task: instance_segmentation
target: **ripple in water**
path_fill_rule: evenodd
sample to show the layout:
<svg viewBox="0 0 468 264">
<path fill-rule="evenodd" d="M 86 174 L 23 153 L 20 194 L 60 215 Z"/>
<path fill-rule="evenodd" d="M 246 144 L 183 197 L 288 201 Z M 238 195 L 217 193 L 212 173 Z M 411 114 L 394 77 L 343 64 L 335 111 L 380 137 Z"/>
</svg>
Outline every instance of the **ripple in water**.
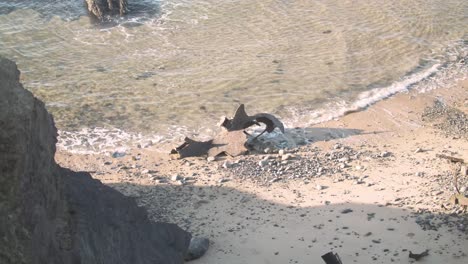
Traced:
<svg viewBox="0 0 468 264">
<path fill-rule="evenodd" d="M 161 135 L 162 141 L 176 139 L 182 135 L 208 135 L 212 133 L 220 116 L 231 114 L 239 103 L 244 103 L 250 112 L 269 112 L 281 117 L 287 125 L 304 126 L 332 118 L 349 109 L 365 106 L 392 94 L 412 87 L 446 69 L 446 65 L 466 59 L 466 47 L 468 2 L 457 0 L 436 0 L 360 1 L 279 1 L 275 0 L 255 1 L 176 0 L 158 1 L 130 1 L 132 11 L 128 17 L 116 19 L 104 24 L 93 24 L 88 17 L 83 1 L 66 1 L 0 0 L 0 54 L 16 61 L 21 69 L 24 86 L 45 102 L 66 139 L 74 133 L 84 138 L 87 133 L 80 132 L 106 129 L 111 136 L 116 130 L 129 134 Z M 91 145 L 99 145 L 96 140 Z"/>
</svg>

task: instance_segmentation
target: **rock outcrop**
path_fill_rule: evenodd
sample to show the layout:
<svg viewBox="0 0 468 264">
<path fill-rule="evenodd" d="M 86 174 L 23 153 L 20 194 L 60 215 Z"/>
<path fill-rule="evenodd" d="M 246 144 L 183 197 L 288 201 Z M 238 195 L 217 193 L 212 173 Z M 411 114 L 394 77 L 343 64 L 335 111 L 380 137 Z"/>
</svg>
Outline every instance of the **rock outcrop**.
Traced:
<svg viewBox="0 0 468 264">
<path fill-rule="evenodd" d="M 90 13 L 100 20 L 104 20 L 108 16 L 113 16 L 118 15 L 122 16 L 127 13 L 127 0 L 85 0 L 88 9 Z"/>
<path fill-rule="evenodd" d="M 23 88 L 19 81 L 20 74 L 14 62 L 0 58 L 0 263 L 5 264 L 38 263 L 64 264 L 123 263 L 159 263 L 169 264 L 183 263 L 192 236 L 173 224 L 149 222 L 145 209 L 136 206 L 135 201 L 94 179 L 86 172 L 77 173 L 60 167 L 54 161 L 55 148 L 57 132 L 52 118 L 45 109 L 44 104 Z"/>
</svg>

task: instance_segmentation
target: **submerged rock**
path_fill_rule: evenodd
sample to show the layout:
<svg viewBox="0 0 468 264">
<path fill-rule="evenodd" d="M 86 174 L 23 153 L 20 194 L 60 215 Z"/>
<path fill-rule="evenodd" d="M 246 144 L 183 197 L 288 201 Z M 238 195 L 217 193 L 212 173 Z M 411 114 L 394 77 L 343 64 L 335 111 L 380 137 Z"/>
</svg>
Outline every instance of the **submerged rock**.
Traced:
<svg viewBox="0 0 468 264">
<path fill-rule="evenodd" d="M 121 16 L 125 15 L 127 12 L 127 0 L 85 0 L 88 9 L 90 13 L 100 20 L 104 20 L 105 17 L 108 16 L 120 15 Z"/>
<path fill-rule="evenodd" d="M 43 103 L 37 99 L 19 83 L 19 72 L 14 62 L 0 58 L 0 223 L 0 264 L 43 263 L 59 264 L 84 263 L 109 263 L 161 263 L 176 264 L 183 263 L 190 243 L 191 235 L 173 224 L 151 222 L 148 218 L 145 210 L 137 206 L 135 201 L 96 180 L 92 179 L 89 173 L 73 171 L 59 167 L 54 160 L 57 132 L 52 118 L 46 110 Z"/>
</svg>

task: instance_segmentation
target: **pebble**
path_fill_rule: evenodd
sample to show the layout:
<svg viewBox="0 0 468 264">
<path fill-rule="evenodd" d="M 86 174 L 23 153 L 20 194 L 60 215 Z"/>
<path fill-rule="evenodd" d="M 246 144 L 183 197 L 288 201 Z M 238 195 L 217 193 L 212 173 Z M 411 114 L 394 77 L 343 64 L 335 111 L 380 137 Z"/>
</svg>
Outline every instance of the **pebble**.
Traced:
<svg viewBox="0 0 468 264">
<path fill-rule="evenodd" d="M 315 189 L 316 187 L 316 190 L 320 190 L 319 191 L 324 189 L 324 186 L 320 185 L 316 185 Z"/>
<path fill-rule="evenodd" d="M 416 153 L 420 153 L 424 151 L 420 148 L 418 148 L 413 152 Z"/>
<path fill-rule="evenodd" d="M 189 246 L 185 260 L 189 261 L 192 260 L 197 259 L 204 255 L 208 249 L 209 247 L 210 242 L 208 238 L 200 237 L 192 237 Z"/>
<path fill-rule="evenodd" d="M 121 152 L 117 151 L 113 153 L 112 156 L 114 158 L 118 158 L 123 157 L 127 154 L 125 152 Z"/>
<path fill-rule="evenodd" d="M 232 167 L 233 165 L 231 162 L 226 160 L 226 162 L 225 160 L 222 166 L 223 168 L 227 169 Z"/>
<path fill-rule="evenodd" d="M 208 157 L 207 160 L 208 162 L 212 162 L 216 160 L 216 158 L 214 157 Z"/>
<path fill-rule="evenodd" d="M 278 152 L 279 155 L 282 156 L 287 153 L 285 151 L 284 149 L 280 149 Z"/>
<path fill-rule="evenodd" d="M 467 191 L 467 187 L 465 186 L 464 186 L 460 188 L 460 192 L 463 193 Z"/>
<path fill-rule="evenodd" d="M 258 164 L 260 167 L 264 167 L 268 165 L 268 160 L 262 160 L 258 162 Z"/>
<path fill-rule="evenodd" d="M 353 212 L 353 210 L 348 208 L 343 210 L 340 212 L 343 214 L 345 214 Z"/>
<path fill-rule="evenodd" d="M 167 183 L 167 179 L 159 179 L 158 178 L 157 183 Z"/>
<path fill-rule="evenodd" d="M 181 179 L 181 176 L 178 174 L 174 174 L 171 178 L 172 181 L 177 181 Z"/>
<path fill-rule="evenodd" d="M 380 156 L 383 157 L 388 157 L 392 154 L 389 152 L 385 151 L 381 153 Z"/>
<path fill-rule="evenodd" d="M 229 181 L 230 180 L 226 178 L 222 178 L 217 182 L 222 183 Z"/>
<path fill-rule="evenodd" d="M 153 142 L 150 140 L 145 142 L 140 146 L 143 148 L 147 148 L 151 146 L 153 146 Z"/>
<path fill-rule="evenodd" d="M 461 176 L 465 176 L 464 177 L 468 176 L 468 167 L 464 165 L 462 165 L 460 170 Z"/>
<path fill-rule="evenodd" d="M 282 161 L 286 161 L 292 159 L 293 156 L 290 154 L 284 154 L 286 155 L 282 155 L 281 158 Z"/>
</svg>

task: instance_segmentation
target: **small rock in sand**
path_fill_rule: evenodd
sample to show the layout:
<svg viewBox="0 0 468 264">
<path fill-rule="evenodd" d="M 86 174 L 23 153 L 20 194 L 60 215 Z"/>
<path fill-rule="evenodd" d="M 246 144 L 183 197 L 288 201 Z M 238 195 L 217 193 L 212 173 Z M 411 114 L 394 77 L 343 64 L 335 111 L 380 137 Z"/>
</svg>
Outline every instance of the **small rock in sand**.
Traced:
<svg viewBox="0 0 468 264">
<path fill-rule="evenodd" d="M 208 157 L 207 160 L 208 162 L 212 162 L 216 160 L 216 158 L 214 157 Z"/>
<path fill-rule="evenodd" d="M 343 210 L 340 212 L 343 214 L 345 214 L 353 212 L 353 210 L 348 208 Z"/>
<path fill-rule="evenodd" d="M 210 242 L 208 238 L 200 237 L 192 237 L 189 246 L 185 260 L 189 261 L 192 260 L 197 259 L 201 257 L 205 254 L 209 247 Z"/>
<path fill-rule="evenodd" d="M 118 158 L 123 157 L 127 154 L 125 152 L 119 151 L 115 151 L 112 155 L 113 158 Z"/>
<path fill-rule="evenodd" d="M 460 175 L 464 177 L 468 176 L 468 167 L 464 165 L 465 166 L 461 166 L 460 173 L 462 174 Z"/>
<path fill-rule="evenodd" d="M 178 174 L 174 174 L 171 178 L 172 181 L 177 181 L 181 179 L 181 176 Z"/>
<path fill-rule="evenodd" d="M 223 168 L 227 169 L 232 167 L 234 165 L 229 161 L 225 161 L 222 166 Z"/>
<path fill-rule="evenodd" d="M 424 151 L 420 148 L 417 148 L 414 153 L 419 153 Z"/>
<path fill-rule="evenodd" d="M 388 157 L 392 154 L 389 152 L 385 151 L 381 153 L 380 156 L 383 157 Z"/>
<path fill-rule="evenodd" d="M 264 167 L 268 165 L 268 160 L 262 160 L 258 162 L 258 164 L 260 167 Z"/>
<path fill-rule="evenodd" d="M 230 180 L 226 178 L 222 178 L 217 182 L 222 183 L 229 181 Z"/>
<path fill-rule="evenodd" d="M 284 154 L 286 155 L 282 155 L 281 159 L 283 160 L 281 161 L 286 161 L 291 159 L 294 157 L 290 154 Z"/>
</svg>

